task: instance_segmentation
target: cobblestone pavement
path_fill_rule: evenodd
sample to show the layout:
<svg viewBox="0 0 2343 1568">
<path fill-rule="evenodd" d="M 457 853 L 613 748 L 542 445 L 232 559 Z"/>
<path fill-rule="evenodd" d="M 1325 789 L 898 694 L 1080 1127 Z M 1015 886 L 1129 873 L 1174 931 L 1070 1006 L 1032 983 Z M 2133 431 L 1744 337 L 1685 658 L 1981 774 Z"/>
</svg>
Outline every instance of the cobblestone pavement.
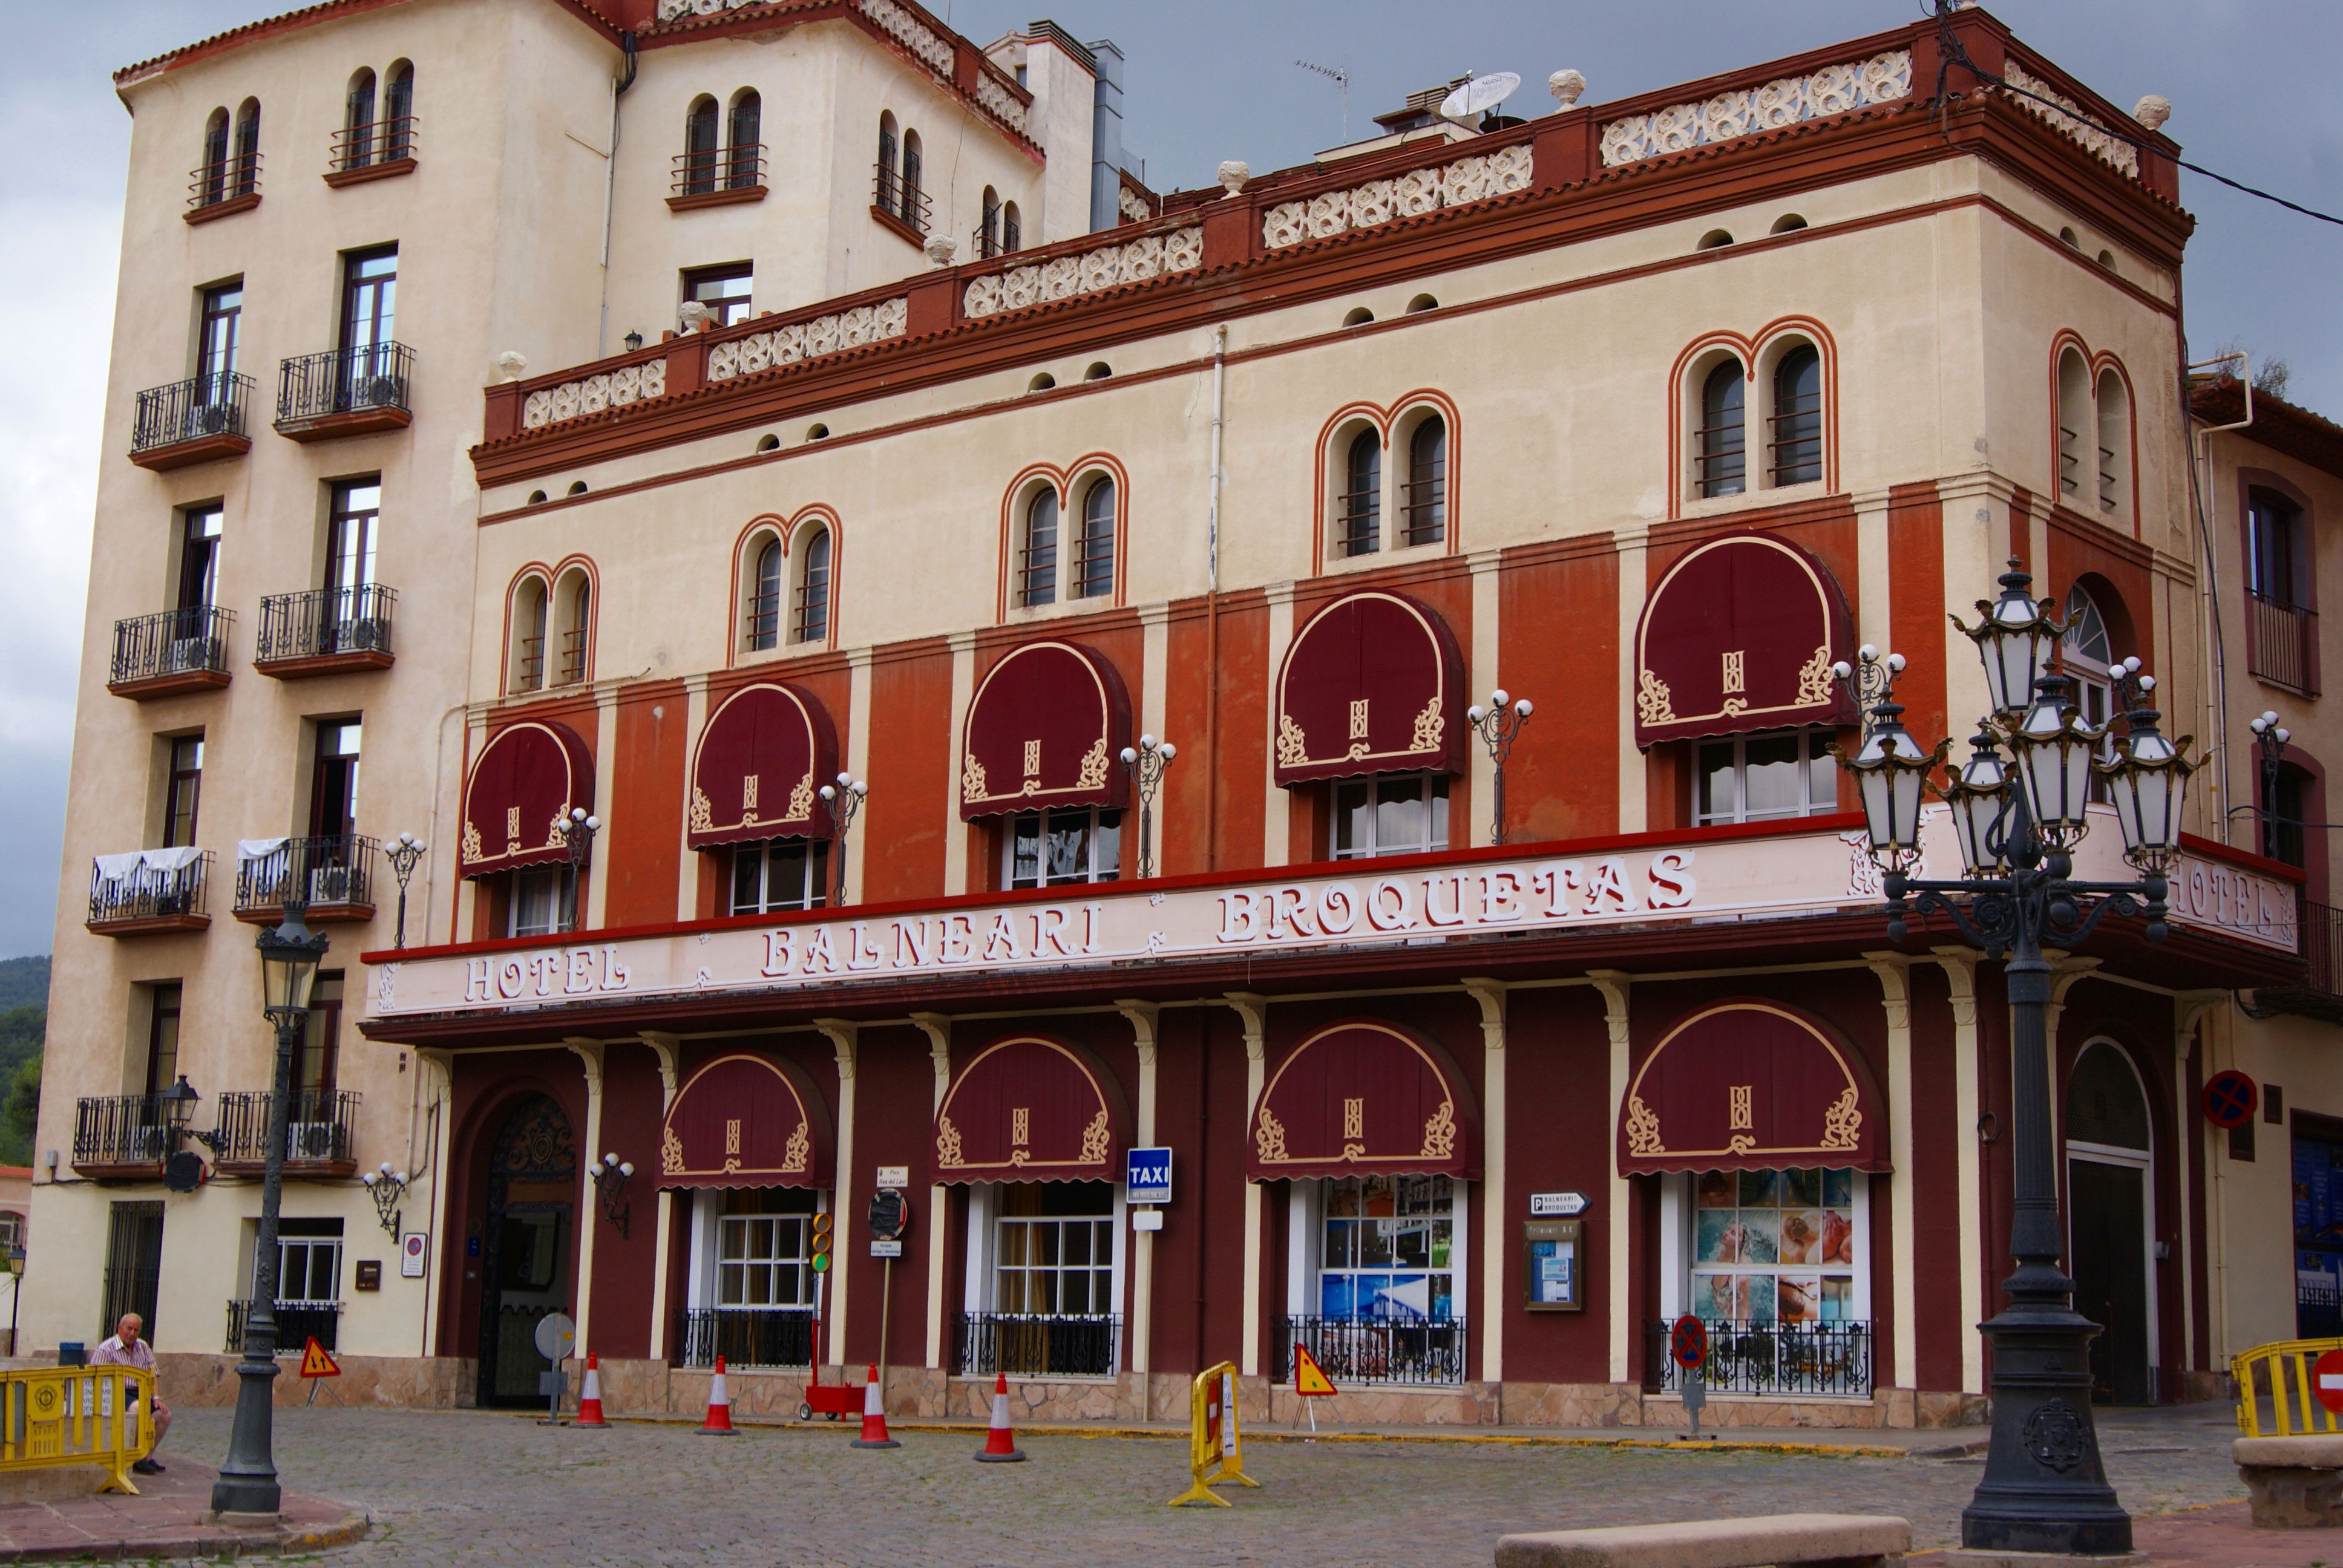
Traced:
<svg viewBox="0 0 2343 1568">
<path fill-rule="evenodd" d="M 701 1438 L 686 1427 L 624 1423 L 604 1432 L 544 1429 L 512 1414 L 318 1409 L 279 1411 L 277 1447 L 286 1485 L 367 1508 L 378 1522 L 372 1540 L 324 1559 L 338 1565 L 540 1563 L 663 1568 L 931 1564 L 970 1568 L 1252 1563 L 1487 1568 L 1498 1535 L 1522 1530 L 1796 1511 L 1896 1512 L 1914 1520 L 1918 1546 L 1956 1540 L 1958 1512 L 1979 1477 L 1981 1460 L 1855 1457 L 1431 1442 L 1249 1442 L 1246 1463 L 1264 1489 L 1232 1492 L 1232 1510 L 1164 1507 L 1186 1482 L 1182 1442 L 1021 1433 L 1031 1463 L 996 1466 L 970 1462 L 981 1434 L 902 1432 L 900 1451 L 854 1451 L 850 1425 L 749 1430 L 733 1440 Z M 2227 1447 L 2235 1432 L 2225 1406 L 2111 1418 L 2102 1428 L 2111 1477 L 2135 1513 L 2161 1512 L 2241 1495 Z M 182 1410 L 167 1448 L 211 1460 L 226 1450 L 229 1411 Z"/>
</svg>

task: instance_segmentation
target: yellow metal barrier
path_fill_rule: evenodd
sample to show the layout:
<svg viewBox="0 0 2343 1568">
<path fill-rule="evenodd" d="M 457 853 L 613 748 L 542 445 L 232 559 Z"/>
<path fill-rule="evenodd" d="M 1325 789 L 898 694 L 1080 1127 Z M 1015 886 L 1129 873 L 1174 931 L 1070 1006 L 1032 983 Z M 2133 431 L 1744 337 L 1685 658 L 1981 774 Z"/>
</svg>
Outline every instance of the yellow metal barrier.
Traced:
<svg viewBox="0 0 2343 1568">
<path fill-rule="evenodd" d="M 149 1451 L 155 1374 L 144 1370 L 120 1366 L 25 1369 L 0 1372 L 0 1473 L 79 1464 L 96 1464 L 109 1473 L 101 1489 L 136 1493 L 127 1467 Z"/>
<path fill-rule="evenodd" d="M 1235 1390 L 1236 1367 L 1225 1361 L 1195 1376 L 1192 1390 L 1191 1489 L 1171 1502 L 1172 1507 L 1198 1500 L 1225 1508 L 1232 1505 L 1208 1489 L 1213 1485 L 1234 1483 L 1256 1489 L 1261 1484 L 1243 1473 Z"/>
<path fill-rule="evenodd" d="M 2343 1430 L 2343 1422 L 2315 1398 L 2311 1368 L 2322 1353 L 2343 1349 L 2343 1338 L 2273 1342 L 2234 1356 L 2230 1369 L 2237 1392 L 2237 1425 L 2242 1433 L 2254 1437 L 2306 1433 L 2332 1433 Z M 2266 1431 L 2261 1415 L 2259 1389 L 2267 1386 L 2274 1413 L 2273 1426 Z"/>
</svg>

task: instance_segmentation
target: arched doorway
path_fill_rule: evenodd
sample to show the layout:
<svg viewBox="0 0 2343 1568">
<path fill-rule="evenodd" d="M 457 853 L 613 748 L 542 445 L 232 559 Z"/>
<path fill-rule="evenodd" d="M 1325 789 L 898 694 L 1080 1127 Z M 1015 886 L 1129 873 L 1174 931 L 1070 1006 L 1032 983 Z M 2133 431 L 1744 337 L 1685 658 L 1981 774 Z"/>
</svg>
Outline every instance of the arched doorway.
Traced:
<svg viewBox="0 0 2343 1568">
<path fill-rule="evenodd" d="M 2138 1076 L 2124 1050 L 2103 1040 L 2085 1047 L 2069 1081 L 2066 1102 L 2069 1190 L 2070 1255 L 2077 1311 L 2102 1328 L 2091 1342 L 2090 1358 L 2095 1402 L 2125 1405 L 2154 1403 L 2157 1398 L 2154 1345 L 2155 1311 L 2150 1296 L 2150 1178 L 2152 1145 L 2147 1103 Z"/>
<path fill-rule="evenodd" d="M 478 1402 L 482 1406 L 527 1406 L 544 1401 L 538 1381 L 552 1365 L 534 1349 L 533 1336 L 539 1320 L 569 1305 L 571 1221 L 578 1179 L 575 1139 L 567 1115 L 552 1098 L 538 1094 L 522 1101 L 510 1111 L 492 1144 L 488 1175 L 484 1220 Z"/>
</svg>

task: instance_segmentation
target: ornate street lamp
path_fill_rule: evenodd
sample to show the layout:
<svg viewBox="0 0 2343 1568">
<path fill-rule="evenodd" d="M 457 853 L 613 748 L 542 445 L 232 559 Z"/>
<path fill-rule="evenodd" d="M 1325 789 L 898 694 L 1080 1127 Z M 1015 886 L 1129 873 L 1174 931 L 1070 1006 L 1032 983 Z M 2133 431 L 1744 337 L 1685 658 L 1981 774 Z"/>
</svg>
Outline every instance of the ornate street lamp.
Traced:
<svg viewBox="0 0 2343 1568">
<path fill-rule="evenodd" d="M 399 888 L 396 929 L 395 948 L 404 948 L 404 922 L 407 908 L 408 883 L 415 869 L 426 851 L 426 845 L 410 832 L 402 832 L 395 842 L 386 847 L 384 852 L 390 862 Z"/>
<path fill-rule="evenodd" d="M 1509 702 L 1509 694 L 1501 687 L 1493 690 L 1486 707 L 1476 704 L 1467 709 L 1467 721 L 1487 748 L 1493 764 L 1492 844 L 1502 845 L 1505 840 L 1505 766 L 1514 741 L 1534 709 L 1527 698 Z"/>
<path fill-rule="evenodd" d="M 375 1201 L 381 1227 L 396 1240 L 400 1234 L 402 1212 L 398 1205 L 409 1183 L 409 1175 L 402 1171 L 396 1171 L 388 1161 L 383 1161 L 377 1171 L 361 1173 L 360 1180 Z"/>
<path fill-rule="evenodd" d="M 844 905 L 846 886 L 846 839 L 868 792 L 867 782 L 854 779 L 850 773 L 842 771 L 837 775 L 835 784 L 824 784 L 819 790 L 820 797 L 830 806 L 834 823 L 832 907 Z"/>
<path fill-rule="evenodd" d="M 1983 1477 L 1963 1517 L 1963 1546 L 1978 1552 L 2114 1554 L 2131 1549 L 2131 1522 L 2107 1481 L 2092 1418 L 2088 1342 L 2100 1329 L 2072 1310 L 2073 1281 L 2063 1272 L 2046 1040 L 2051 986 L 2044 944 L 2072 949 L 2110 911 L 2144 920 L 2150 942 L 2165 937 L 2166 877 L 2177 851 L 2190 739 L 2165 740 L 2146 701 L 2154 683 L 2127 659 L 2120 678 L 2128 732 L 2104 755 L 2105 732 L 2079 722 L 2066 678 L 2046 668 L 2064 628 L 2030 594 L 2030 578 L 2013 559 L 1998 601 L 1980 604 L 1983 618 L 1963 630 L 1977 644 L 1996 711 L 1982 721 L 1959 779 L 1939 791 L 1952 809 L 1966 874 L 1962 879 L 1916 879 L 1918 781 L 1934 763 L 1903 730 L 1892 689 L 1900 659 L 1880 668 L 1865 741 L 1855 756 L 1839 758 L 1862 785 L 1872 857 L 1882 871 L 1890 936 L 1903 938 L 1908 912 L 1946 915 L 1967 940 L 2003 962 L 2011 1020 L 2015 1183 L 2006 1308 L 1983 1328 L 1993 1342 L 1993 1432 Z M 2076 881 L 2070 854 L 2086 831 L 2092 775 L 2107 780 L 2126 838 L 2126 860 L 2144 875 L 2133 883 Z M 2014 775 L 1997 749 L 2006 745 L 2015 759 Z"/>
<path fill-rule="evenodd" d="M 2260 767 L 2261 853 L 2267 858 L 2278 859 L 2280 819 L 2278 809 L 2278 789 L 2283 751 L 2290 739 L 2290 731 L 2279 723 L 2279 716 L 2273 710 L 2267 710 L 2249 722 Z"/>
<path fill-rule="evenodd" d="M 265 1156 L 262 1202 L 254 1252 L 254 1301 L 246 1320 L 238 1394 L 229 1451 L 212 1492 L 212 1508 L 222 1514 L 276 1514 L 279 1509 L 280 1490 L 273 1460 L 272 1382 L 277 1376 L 277 1331 L 275 1312 L 279 1264 L 278 1223 L 293 1059 L 306 1031 L 311 990 L 329 939 L 306 928 L 304 900 L 285 900 L 280 925 L 261 933 L 256 944 L 263 964 L 265 1012 L 276 1030 L 275 1066 Z"/>
<path fill-rule="evenodd" d="M 582 808 L 573 808 L 559 822 L 571 870 L 566 893 L 567 919 L 563 930 L 572 932 L 581 928 L 581 911 L 578 900 L 584 869 L 589 861 L 593 841 L 602 826 L 600 819 Z"/>
<path fill-rule="evenodd" d="M 1170 740 L 1160 742 L 1151 734 L 1141 734 L 1136 748 L 1124 747 L 1119 755 L 1140 800 L 1138 877 L 1142 880 L 1153 876 L 1152 837 L 1151 830 L 1152 807 L 1167 766 L 1176 758 L 1176 748 Z"/>
</svg>

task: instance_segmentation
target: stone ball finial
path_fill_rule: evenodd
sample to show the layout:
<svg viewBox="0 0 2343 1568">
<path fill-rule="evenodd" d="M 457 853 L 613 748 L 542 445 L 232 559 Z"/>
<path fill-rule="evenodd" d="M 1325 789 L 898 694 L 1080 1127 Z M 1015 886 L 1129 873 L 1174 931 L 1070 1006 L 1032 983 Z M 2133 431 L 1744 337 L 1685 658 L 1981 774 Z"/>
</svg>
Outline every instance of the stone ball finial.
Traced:
<svg viewBox="0 0 2343 1568">
<path fill-rule="evenodd" d="M 515 350 L 508 350 L 497 355 L 494 363 L 499 382 L 514 382 L 521 378 L 526 370 L 528 361 L 525 356 Z"/>
<path fill-rule="evenodd" d="M 951 265 L 957 247 L 955 239 L 938 235 L 927 241 L 924 251 L 929 259 L 939 267 Z"/>
<path fill-rule="evenodd" d="M 1548 89 L 1562 109 L 1567 110 L 1575 105 L 1585 91 L 1588 83 L 1583 74 L 1574 69 L 1564 69 L 1552 73 L 1547 81 Z"/>
<path fill-rule="evenodd" d="M 1217 172 L 1218 182 L 1223 186 L 1228 197 L 1235 197 L 1251 177 L 1250 165 L 1239 160 L 1228 160 L 1220 164 Z"/>
<path fill-rule="evenodd" d="M 686 331 L 699 330 L 713 314 L 704 301 L 689 300 L 683 303 L 679 311 L 679 317 Z"/>
<path fill-rule="evenodd" d="M 2133 111 L 2133 118 L 2150 133 L 2157 131 L 2172 116 L 2173 106 L 2169 99 L 2160 95 L 2151 94 L 2140 97 Z"/>
</svg>

